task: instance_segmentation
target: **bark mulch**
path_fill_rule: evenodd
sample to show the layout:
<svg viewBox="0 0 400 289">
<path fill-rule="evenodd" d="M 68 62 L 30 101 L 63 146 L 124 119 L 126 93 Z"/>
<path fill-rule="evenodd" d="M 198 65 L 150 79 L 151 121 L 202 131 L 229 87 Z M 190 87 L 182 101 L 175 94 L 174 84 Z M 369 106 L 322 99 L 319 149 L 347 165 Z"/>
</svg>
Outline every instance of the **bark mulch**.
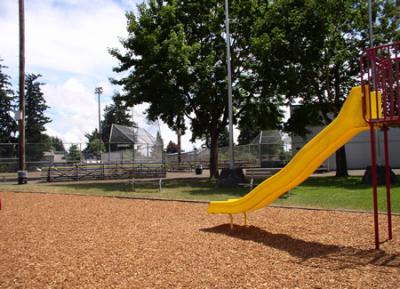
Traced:
<svg viewBox="0 0 400 289">
<path fill-rule="evenodd" d="M 231 231 L 227 222 L 229 217 L 217 215 L 206 215 L 206 204 L 118 199 L 109 198 L 17 193 L 0 193 L 3 207 L 0 211 L 0 288 L 325 288 L 400 288 L 400 217 L 394 217 L 394 240 L 384 243 L 381 251 L 374 251 L 372 215 L 366 214 L 274 208 L 266 208 L 249 215 L 250 227 L 237 226 Z M 240 225 L 244 221 L 239 214 L 234 220 Z M 382 228 L 385 227 L 385 217 L 381 216 Z M 386 237 L 385 229 L 381 229 L 382 236 Z"/>
</svg>

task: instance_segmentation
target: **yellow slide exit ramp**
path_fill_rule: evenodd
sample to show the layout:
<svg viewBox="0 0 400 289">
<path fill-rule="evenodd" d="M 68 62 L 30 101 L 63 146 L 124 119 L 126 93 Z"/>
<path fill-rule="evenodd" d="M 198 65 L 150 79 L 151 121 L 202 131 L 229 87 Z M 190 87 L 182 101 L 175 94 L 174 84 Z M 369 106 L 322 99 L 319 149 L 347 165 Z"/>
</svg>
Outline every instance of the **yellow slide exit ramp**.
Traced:
<svg viewBox="0 0 400 289">
<path fill-rule="evenodd" d="M 256 210 L 269 205 L 284 193 L 300 184 L 310 176 L 327 158 L 359 133 L 369 128 L 363 117 L 361 87 L 354 87 L 349 94 L 338 116 L 324 129 L 303 147 L 292 159 L 288 164 L 277 173 L 263 182 L 242 198 L 225 201 L 215 201 L 209 203 L 208 213 L 213 214 L 219 213 L 224 214 L 228 214 L 243 213 Z"/>
</svg>

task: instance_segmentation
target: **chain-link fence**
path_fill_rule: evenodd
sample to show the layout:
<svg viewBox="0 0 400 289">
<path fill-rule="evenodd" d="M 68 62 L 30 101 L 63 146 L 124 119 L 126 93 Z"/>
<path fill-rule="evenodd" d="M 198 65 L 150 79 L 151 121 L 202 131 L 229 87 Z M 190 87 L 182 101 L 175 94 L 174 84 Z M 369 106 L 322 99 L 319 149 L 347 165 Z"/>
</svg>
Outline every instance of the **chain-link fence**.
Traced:
<svg viewBox="0 0 400 289">
<path fill-rule="evenodd" d="M 45 143 L 26 143 L 25 148 L 25 153 L 26 167 L 28 171 L 40 171 L 42 167 L 46 167 L 54 163 L 59 162 L 67 162 L 67 151 L 55 151 L 49 144 Z M 19 143 L 0 143 L 0 172 L 17 172 L 19 165 Z"/>
<path fill-rule="evenodd" d="M 26 154 L 26 166 L 28 171 L 33 172 L 47 171 L 49 167 L 73 167 L 77 165 L 127 164 L 131 164 L 137 167 L 165 167 L 171 170 L 190 170 L 200 165 L 204 168 L 209 168 L 210 151 L 206 148 L 181 153 L 181 163 L 178 162 L 178 154 L 164 154 L 162 140 L 147 133 L 139 130 L 129 137 L 129 130 L 116 126 L 118 131 L 114 130 L 113 142 L 90 147 L 85 143 L 63 143 L 63 150 L 57 150 L 50 144 L 37 144 L 27 143 L 25 148 Z M 235 165 L 241 167 L 258 167 L 262 166 L 275 167 L 284 165 L 291 157 L 289 142 L 285 140 L 280 132 L 274 131 L 270 132 L 262 132 L 248 145 L 234 146 Z M 0 172 L 15 173 L 18 169 L 19 150 L 17 143 L 1 143 L 0 148 Z M 229 147 L 221 147 L 219 151 L 219 167 L 227 167 L 229 163 Z"/>
<path fill-rule="evenodd" d="M 37 171 L 39 172 L 44 170 L 51 166 L 65 166 L 79 164 L 106 164 L 110 163 L 115 164 L 129 163 L 140 164 L 156 164 L 163 165 L 165 161 L 162 144 L 155 145 L 143 144 L 131 144 L 121 143 L 103 144 L 101 148 L 93 151 L 88 148 L 87 144 L 83 143 L 64 143 L 64 150 L 56 151 L 51 145 L 44 143 L 27 143 L 25 146 L 26 169 L 31 172 Z M 13 173 L 18 171 L 19 167 L 19 143 L 0 143 L 0 173 Z"/>
<path fill-rule="evenodd" d="M 154 163 L 164 163 L 164 159 L 163 142 L 158 131 L 156 135 L 152 134 L 146 129 L 133 126 L 133 127 L 124 126 L 116 124 L 113 124 L 111 130 L 107 147 L 107 153 L 103 153 L 100 159 L 104 162 L 115 162 Z"/>
<path fill-rule="evenodd" d="M 133 163 L 164 163 L 164 159 L 163 144 L 143 144 L 113 143 L 108 146 L 108 151 L 101 153 L 101 161 L 104 163 Z"/>
<path fill-rule="evenodd" d="M 49 180 L 64 179 L 72 178 L 77 180 L 84 179 L 101 179 L 135 177 L 152 177 L 165 175 L 165 157 L 163 147 L 163 141 L 160 134 L 158 125 L 148 124 L 146 128 L 134 126 L 130 127 L 113 124 L 111 130 L 108 143 L 104 143 L 101 139 L 91 139 L 89 143 L 26 143 L 25 148 L 26 171 L 35 172 L 36 177 L 41 172 L 41 177 L 45 177 Z M 0 171 L 2 178 L 7 173 L 15 173 L 19 168 L 19 145 L 15 143 L 0 143 Z"/>
<path fill-rule="evenodd" d="M 234 162 L 237 167 L 282 167 L 289 161 L 292 155 L 291 149 L 290 138 L 279 131 L 274 130 L 272 131 L 261 131 L 260 133 L 253 141 L 246 145 L 240 145 L 234 146 Z M 181 164 L 178 163 L 178 154 L 176 153 L 167 155 L 166 162 L 169 168 L 193 168 L 200 165 L 204 168 L 209 168 L 210 149 L 204 147 L 203 149 L 186 152 L 181 153 Z M 229 147 L 218 148 L 218 159 L 220 168 L 229 166 Z"/>
</svg>

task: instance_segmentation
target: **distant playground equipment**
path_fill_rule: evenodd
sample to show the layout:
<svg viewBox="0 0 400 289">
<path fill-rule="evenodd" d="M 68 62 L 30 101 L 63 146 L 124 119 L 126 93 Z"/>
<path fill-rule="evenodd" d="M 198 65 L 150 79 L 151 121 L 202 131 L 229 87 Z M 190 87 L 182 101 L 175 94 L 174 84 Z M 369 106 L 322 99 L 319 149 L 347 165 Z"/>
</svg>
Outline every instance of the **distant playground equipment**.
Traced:
<svg viewBox="0 0 400 289">
<path fill-rule="evenodd" d="M 222 201 L 209 202 L 208 213 L 213 214 L 229 214 L 231 229 L 233 225 L 233 214 L 243 213 L 246 226 L 247 223 L 247 213 L 263 208 L 291 189 L 302 183 L 333 153 L 359 133 L 369 130 L 370 134 L 371 155 L 373 182 L 373 198 L 375 241 L 375 246 L 378 250 L 380 243 L 378 217 L 377 171 L 375 136 L 375 129 L 383 129 L 384 137 L 384 157 L 386 172 L 386 190 L 388 229 L 389 234 L 388 239 L 392 239 L 392 220 L 389 164 L 388 131 L 389 127 L 400 123 L 400 42 L 367 49 L 361 56 L 360 60 L 361 66 L 361 86 L 352 88 L 338 116 L 323 130 L 304 146 L 283 169 L 263 182 L 242 198 Z"/>
</svg>

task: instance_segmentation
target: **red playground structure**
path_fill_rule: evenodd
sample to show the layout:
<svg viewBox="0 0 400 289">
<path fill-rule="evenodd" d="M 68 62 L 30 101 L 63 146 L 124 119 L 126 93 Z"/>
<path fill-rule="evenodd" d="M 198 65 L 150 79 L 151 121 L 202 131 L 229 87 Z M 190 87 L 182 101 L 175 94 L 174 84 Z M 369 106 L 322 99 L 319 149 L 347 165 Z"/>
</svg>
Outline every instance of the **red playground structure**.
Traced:
<svg viewBox="0 0 400 289">
<path fill-rule="evenodd" d="M 386 184 L 386 201 L 387 209 L 388 239 L 392 240 L 392 216 L 391 201 L 390 178 L 390 162 L 388 140 L 388 133 L 389 127 L 400 126 L 400 42 L 374 47 L 366 50 L 361 56 L 361 81 L 363 97 L 363 108 L 365 120 L 370 126 L 371 161 L 373 196 L 374 223 L 375 235 L 375 246 L 378 250 L 380 245 L 378 214 L 377 165 L 376 140 L 375 129 L 379 129 L 383 131 L 383 141 Z"/>
</svg>

